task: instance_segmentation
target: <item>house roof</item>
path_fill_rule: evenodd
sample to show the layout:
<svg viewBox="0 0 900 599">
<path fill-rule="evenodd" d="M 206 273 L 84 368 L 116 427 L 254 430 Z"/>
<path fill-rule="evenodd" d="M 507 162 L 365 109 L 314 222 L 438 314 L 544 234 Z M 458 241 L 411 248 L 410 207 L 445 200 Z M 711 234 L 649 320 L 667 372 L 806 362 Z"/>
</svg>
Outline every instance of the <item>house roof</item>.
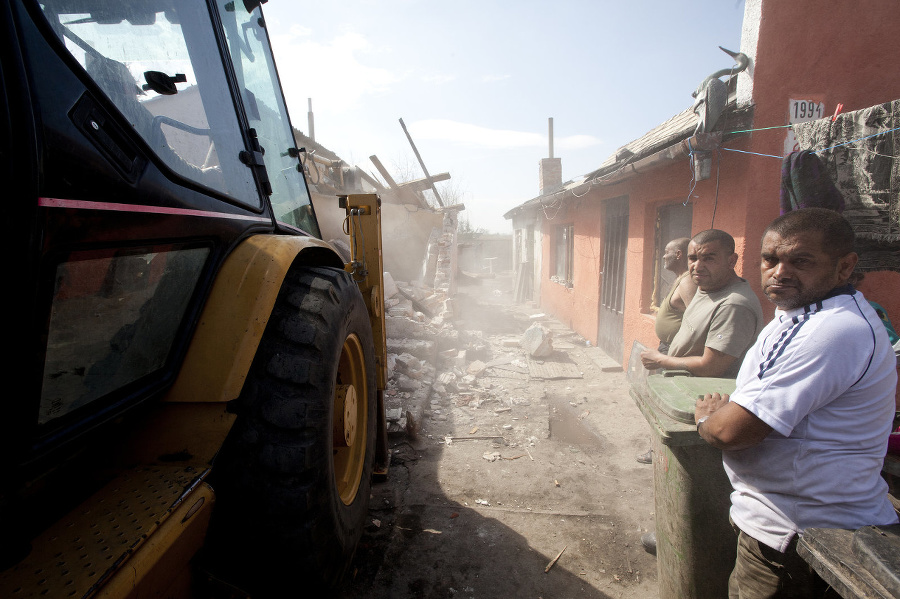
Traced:
<svg viewBox="0 0 900 599">
<path fill-rule="evenodd" d="M 630 158 L 634 159 L 644 157 L 658 150 L 669 146 L 690 136 L 696 128 L 699 120 L 698 115 L 693 112 L 692 108 L 688 108 L 647 132 L 642 136 L 618 148 L 615 153 L 608 157 L 597 170 L 587 175 L 585 179 L 591 179 L 598 175 L 603 174 L 611 167 L 626 161 Z"/>
<path fill-rule="evenodd" d="M 688 108 L 637 138 L 620 147 L 603 161 L 597 169 L 585 175 L 566 182 L 560 187 L 522 203 L 504 214 L 505 218 L 509 219 L 519 212 L 539 207 L 549 197 L 569 193 L 580 196 L 587 192 L 591 185 L 597 180 L 615 173 L 624 167 L 668 148 L 691 137 L 696 129 L 699 118 L 692 108 Z M 741 128 L 747 123 L 747 119 L 752 113 L 752 108 L 737 108 L 733 94 L 715 128 L 719 132 L 727 122 L 729 129 Z"/>
</svg>

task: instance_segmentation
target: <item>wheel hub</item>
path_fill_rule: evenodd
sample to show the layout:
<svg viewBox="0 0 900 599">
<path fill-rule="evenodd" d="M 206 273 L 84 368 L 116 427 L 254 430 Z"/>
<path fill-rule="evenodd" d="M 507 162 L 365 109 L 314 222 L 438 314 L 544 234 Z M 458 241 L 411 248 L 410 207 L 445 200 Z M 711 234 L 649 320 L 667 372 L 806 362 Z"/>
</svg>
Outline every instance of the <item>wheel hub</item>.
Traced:
<svg viewBox="0 0 900 599">
<path fill-rule="evenodd" d="M 358 398 L 355 387 L 351 385 L 337 385 L 335 390 L 334 421 L 334 428 L 333 435 L 335 447 L 352 447 L 356 440 L 357 430 L 357 422 Z"/>
</svg>

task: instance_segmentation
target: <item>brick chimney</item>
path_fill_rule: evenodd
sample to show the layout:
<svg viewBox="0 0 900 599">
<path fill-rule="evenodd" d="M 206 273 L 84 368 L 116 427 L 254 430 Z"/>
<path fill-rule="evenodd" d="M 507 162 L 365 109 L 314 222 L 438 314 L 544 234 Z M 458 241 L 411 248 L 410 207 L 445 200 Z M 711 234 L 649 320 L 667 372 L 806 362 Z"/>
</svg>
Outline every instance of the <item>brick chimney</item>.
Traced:
<svg viewBox="0 0 900 599">
<path fill-rule="evenodd" d="M 549 118 L 549 157 L 541 160 L 539 170 L 539 176 L 540 194 L 543 195 L 553 191 L 562 185 L 562 176 L 561 159 L 553 157 L 553 117 Z"/>
</svg>

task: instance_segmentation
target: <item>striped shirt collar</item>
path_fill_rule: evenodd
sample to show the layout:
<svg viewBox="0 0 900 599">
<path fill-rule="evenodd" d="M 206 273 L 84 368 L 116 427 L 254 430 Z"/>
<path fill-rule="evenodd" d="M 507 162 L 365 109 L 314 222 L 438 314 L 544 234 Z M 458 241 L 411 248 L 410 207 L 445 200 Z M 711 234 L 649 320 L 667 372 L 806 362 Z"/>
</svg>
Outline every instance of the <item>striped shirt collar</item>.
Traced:
<svg viewBox="0 0 900 599">
<path fill-rule="evenodd" d="M 813 313 L 823 309 L 823 301 L 842 295 L 854 295 L 856 291 L 852 284 L 848 283 L 842 286 L 839 286 L 833 289 L 820 299 L 807 305 L 789 310 L 776 309 L 776 315 L 779 319 L 790 318 L 799 315 Z"/>
</svg>

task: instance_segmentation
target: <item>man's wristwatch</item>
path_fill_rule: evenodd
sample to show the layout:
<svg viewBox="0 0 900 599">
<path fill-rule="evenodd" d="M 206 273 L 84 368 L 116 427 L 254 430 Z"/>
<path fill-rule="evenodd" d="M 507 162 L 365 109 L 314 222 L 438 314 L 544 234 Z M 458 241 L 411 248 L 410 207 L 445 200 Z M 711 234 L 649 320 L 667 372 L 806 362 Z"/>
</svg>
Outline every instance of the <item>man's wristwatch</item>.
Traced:
<svg viewBox="0 0 900 599">
<path fill-rule="evenodd" d="M 699 432 L 699 428 L 702 423 L 706 421 L 709 417 L 709 415 L 708 415 L 701 417 L 697 422 L 697 429 Z"/>
</svg>

